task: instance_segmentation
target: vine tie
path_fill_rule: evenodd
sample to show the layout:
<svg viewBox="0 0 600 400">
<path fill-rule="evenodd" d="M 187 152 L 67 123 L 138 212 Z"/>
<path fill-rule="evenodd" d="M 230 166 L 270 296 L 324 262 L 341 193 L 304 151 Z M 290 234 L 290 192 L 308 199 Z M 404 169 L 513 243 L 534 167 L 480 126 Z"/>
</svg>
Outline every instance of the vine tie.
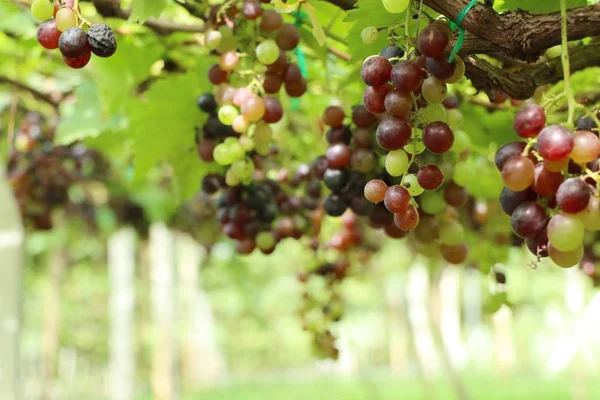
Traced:
<svg viewBox="0 0 600 400">
<path fill-rule="evenodd" d="M 466 31 L 461 25 L 464 19 L 473 6 L 477 3 L 477 0 L 472 0 L 458 15 L 455 22 L 451 20 L 448 21 L 448 23 L 453 32 L 459 29 L 459 36 L 451 53 L 449 57 L 449 62 L 453 62 L 456 56 L 459 52 L 463 44 Z"/>
<path fill-rule="evenodd" d="M 298 66 L 300 70 L 302 77 L 306 79 L 308 74 L 307 65 L 305 56 L 301 49 L 300 45 L 298 45 L 295 50 L 298 62 Z M 299 29 L 301 28 L 302 22 L 307 16 L 306 14 L 301 12 L 299 7 L 295 12 L 295 21 L 294 25 Z M 291 102 L 291 106 L 293 110 L 298 110 L 300 106 L 300 100 L 297 98 L 293 98 Z"/>
</svg>

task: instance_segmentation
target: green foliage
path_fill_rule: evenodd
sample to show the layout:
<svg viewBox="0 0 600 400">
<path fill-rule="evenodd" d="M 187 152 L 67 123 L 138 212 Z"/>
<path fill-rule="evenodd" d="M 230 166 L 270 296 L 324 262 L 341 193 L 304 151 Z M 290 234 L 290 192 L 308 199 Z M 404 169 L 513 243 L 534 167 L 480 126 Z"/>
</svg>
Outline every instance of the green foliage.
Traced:
<svg viewBox="0 0 600 400">
<path fill-rule="evenodd" d="M 132 9 L 131 20 L 143 22 L 152 17 L 159 17 L 160 15 L 165 9 L 170 2 L 167 0 L 132 0 Z"/>
<path fill-rule="evenodd" d="M 505 12 L 503 11 L 519 10 L 523 10 L 538 14 L 559 11 L 560 9 L 560 0 L 548 0 L 544 1 L 536 0 L 496 0 L 493 7 L 498 11 Z M 587 5 L 587 0 L 567 0 L 567 7 L 570 8 L 579 7 Z"/>
</svg>

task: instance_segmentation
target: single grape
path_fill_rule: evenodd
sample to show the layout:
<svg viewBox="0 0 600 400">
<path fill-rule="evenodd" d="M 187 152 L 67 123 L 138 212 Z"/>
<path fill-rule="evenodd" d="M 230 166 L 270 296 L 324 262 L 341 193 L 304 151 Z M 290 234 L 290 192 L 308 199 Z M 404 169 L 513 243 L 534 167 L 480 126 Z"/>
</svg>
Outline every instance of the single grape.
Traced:
<svg viewBox="0 0 600 400">
<path fill-rule="evenodd" d="M 325 125 L 335 128 L 341 127 L 343 125 L 343 121 L 345 117 L 344 111 L 341 107 L 337 106 L 330 106 L 325 109 L 322 118 L 322 120 Z"/>
<path fill-rule="evenodd" d="M 296 82 L 290 83 L 286 82 L 285 85 L 285 90 L 289 97 L 301 97 L 307 90 L 307 85 L 306 81 L 303 79 L 301 80 Z"/>
<path fill-rule="evenodd" d="M 441 224 L 439 228 L 439 240 L 442 245 L 450 246 L 454 246 L 458 245 L 464 241 L 465 234 L 463 226 L 459 222 L 451 220 Z"/>
<path fill-rule="evenodd" d="M 457 61 L 449 62 L 447 56 L 443 56 L 440 58 L 426 58 L 426 64 L 427 70 L 435 77 L 441 80 L 446 80 L 451 79 L 454 75 L 456 71 L 457 67 Z"/>
<path fill-rule="evenodd" d="M 385 9 L 390 13 L 395 14 L 399 14 L 405 11 L 408 7 L 410 3 L 410 0 L 382 0 L 382 3 Z"/>
<path fill-rule="evenodd" d="M 573 149 L 574 145 L 574 137 L 570 130 L 558 125 L 551 125 L 543 128 L 537 139 L 537 149 L 540 156 L 549 161 L 558 161 L 567 158 Z"/>
<path fill-rule="evenodd" d="M 210 140 L 202 140 L 204 141 L 199 142 L 197 146 L 197 151 L 199 156 L 202 161 L 207 162 L 213 162 L 214 160 L 213 154 L 215 146 L 214 142 Z"/>
<path fill-rule="evenodd" d="M 529 138 L 537 136 L 545 126 L 546 120 L 544 109 L 537 105 L 528 105 L 519 111 L 515 117 L 514 123 L 513 125 L 516 132 L 520 137 Z"/>
<path fill-rule="evenodd" d="M 444 199 L 447 204 L 456 207 L 460 207 L 467 203 L 468 198 L 468 194 L 465 188 L 456 184 L 454 181 L 450 181 L 444 189 L 443 193 Z"/>
<path fill-rule="evenodd" d="M 595 132 L 588 131 L 578 131 L 574 136 L 574 145 L 569 157 L 578 164 L 584 164 L 596 160 L 600 154 L 600 140 Z"/>
<path fill-rule="evenodd" d="M 424 152 L 426 148 L 424 144 L 420 138 L 412 138 L 407 145 L 405 145 L 403 149 L 408 153 L 411 154 L 420 154 Z"/>
<path fill-rule="evenodd" d="M 300 41 L 300 34 L 298 30 L 294 25 L 289 23 L 284 23 L 277 33 L 276 40 L 277 45 L 283 50 L 286 51 L 292 50 L 297 47 Z"/>
<path fill-rule="evenodd" d="M 419 184 L 418 180 L 417 175 L 413 174 L 409 174 L 405 176 L 403 185 L 408 189 L 409 194 L 414 197 L 419 195 L 423 193 L 425 189 Z"/>
<path fill-rule="evenodd" d="M 331 146 L 327 149 L 326 154 L 326 158 L 331 168 L 343 168 L 349 165 L 351 160 L 352 153 L 347 145 L 342 143 L 338 143 Z"/>
<path fill-rule="evenodd" d="M 352 132 L 348 126 L 342 126 L 337 128 L 330 128 L 326 133 L 326 138 L 329 144 L 334 144 L 339 143 L 350 144 L 352 137 Z"/>
<path fill-rule="evenodd" d="M 521 191 L 527 189 L 534 181 L 535 167 L 531 160 L 522 156 L 514 156 L 507 160 L 502 169 L 502 178 L 506 187 L 515 192 Z"/>
<path fill-rule="evenodd" d="M 419 113 L 419 117 L 424 120 L 428 123 L 432 123 L 437 121 L 446 123 L 448 121 L 447 112 L 445 108 L 440 104 L 428 104 L 427 106 L 421 109 Z"/>
<path fill-rule="evenodd" d="M 34 0 L 31 5 L 31 11 L 34 17 L 40 21 L 44 21 L 49 19 L 53 17 L 54 12 L 54 8 L 52 3 L 48 0 Z"/>
<path fill-rule="evenodd" d="M 279 56 L 276 62 L 267 66 L 267 71 L 270 72 L 277 74 L 282 74 L 288 66 L 293 64 L 288 64 L 286 53 L 280 49 Z"/>
<path fill-rule="evenodd" d="M 363 64 L 361 70 L 361 77 L 367 85 L 377 88 L 389 82 L 392 71 L 392 65 L 386 58 L 379 56 L 373 56 L 366 59 Z"/>
<path fill-rule="evenodd" d="M 404 231 L 411 231 L 415 229 L 419 223 L 420 216 L 418 212 L 414 206 L 409 204 L 407 208 L 404 212 L 400 213 L 394 214 L 394 222 L 396 226 Z"/>
<path fill-rule="evenodd" d="M 447 109 L 448 120 L 448 124 L 454 132 L 458 133 L 457 131 L 461 129 L 463 125 L 464 119 L 463 114 L 457 109 L 449 109 L 448 111 Z M 471 143 L 469 137 L 465 134 L 467 143 Z"/>
<path fill-rule="evenodd" d="M 391 80 L 395 88 L 403 92 L 413 92 L 419 89 L 423 81 L 422 69 L 415 63 L 407 61 L 402 61 L 394 65 L 391 71 Z"/>
<path fill-rule="evenodd" d="M 240 146 L 245 152 L 249 152 L 253 150 L 255 147 L 255 140 L 247 136 L 241 136 L 238 141 L 239 141 Z M 243 118 L 243 116 L 238 116 L 238 118 L 241 117 Z M 234 123 L 235 125 L 235 120 Z"/>
<path fill-rule="evenodd" d="M 279 13 L 274 10 L 265 10 L 263 14 L 259 25 L 259 29 L 266 32 L 273 32 L 277 30 L 282 26 L 283 22 L 283 18 Z"/>
<path fill-rule="evenodd" d="M 421 168 L 418 173 L 417 176 L 420 186 L 427 190 L 434 190 L 439 188 L 442 184 L 444 180 L 444 175 L 441 169 L 437 165 L 433 164 L 427 164 Z"/>
<path fill-rule="evenodd" d="M 270 72 L 266 72 L 264 77 L 263 84 L 263 88 L 267 94 L 275 94 L 279 92 L 283 83 L 282 77 L 278 74 Z"/>
<path fill-rule="evenodd" d="M 553 197 L 556 193 L 564 178 L 561 173 L 553 172 L 549 171 L 544 168 L 544 163 L 539 163 L 535 166 L 534 181 L 532 185 L 532 189 L 540 196 L 545 197 Z"/>
<path fill-rule="evenodd" d="M 405 118 L 391 117 L 386 117 L 380 124 L 377 129 L 376 135 L 377 141 L 381 147 L 389 151 L 402 149 L 407 144 L 411 137 L 412 129 L 409 123 Z"/>
<path fill-rule="evenodd" d="M 56 14 L 55 18 L 57 27 L 62 33 L 69 29 L 77 26 L 77 17 L 72 9 L 68 8 L 60 8 Z"/>
<path fill-rule="evenodd" d="M 535 237 L 546 227 L 547 217 L 545 212 L 541 206 L 534 202 L 525 202 L 518 206 L 513 212 L 511 216 L 511 223 L 514 233 L 523 238 L 531 238 Z"/>
<path fill-rule="evenodd" d="M 578 213 L 584 210 L 587 206 L 590 200 L 591 194 L 591 190 L 588 184 L 577 178 L 569 178 L 560 185 L 556 194 L 556 201 L 561 210 L 566 213 Z"/>
<path fill-rule="evenodd" d="M 232 107 L 235 111 L 235 116 L 230 124 L 235 132 L 240 133 L 244 133 L 248 130 L 250 122 L 242 115 L 239 115 L 237 109 L 232 106 L 223 106 L 219 111 L 219 120 L 225 124 L 230 125 L 226 122 L 234 115 L 230 110 L 222 111 L 225 107 Z"/>
<path fill-rule="evenodd" d="M 264 11 L 262 7 L 258 1 L 254 0 L 244 0 L 242 8 L 242 13 L 248 20 L 253 20 L 257 19 L 262 16 Z"/>
<path fill-rule="evenodd" d="M 404 150 L 400 149 L 398 150 L 390 151 L 387 155 L 385 159 L 385 168 L 388 173 L 392 176 L 396 177 L 405 174 L 408 170 L 409 164 L 409 160 L 408 156 Z"/>
<path fill-rule="evenodd" d="M 256 54 L 258 61 L 263 64 L 268 65 L 276 62 L 279 56 L 279 49 L 276 42 L 273 40 L 269 39 L 261 42 L 256 48 Z"/>
<path fill-rule="evenodd" d="M 254 96 L 253 92 L 248 88 L 246 87 L 242 87 L 235 90 L 232 101 L 234 106 L 241 107 L 250 97 Z"/>
<path fill-rule="evenodd" d="M 576 216 L 564 214 L 558 214 L 550 219 L 547 229 L 548 238 L 552 246 L 558 250 L 563 252 L 575 250 L 577 248 L 582 244 L 585 232 L 585 228 L 583 222 Z"/>
<path fill-rule="evenodd" d="M 338 192 L 344 189 L 348 183 L 350 179 L 350 175 L 347 170 L 341 169 L 329 168 L 325 170 L 323 178 L 325 184 L 328 188 L 334 192 Z"/>
<path fill-rule="evenodd" d="M 376 154 L 372 151 L 364 149 L 355 149 L 352 154 L 351 161 L 350 165 L 351 165 L 352 170 L 362 173 L 367 173 L 373 170 L 377 164 L 378 159 Z"/>
<path fill-rule="evenodd" d="M 267 123 L 277 123 L 282 119 L 283 115 L 283 107 L 278 99 L 274 97 L 265 97 L 264 99 L 265 109 L 265 113 L 263 117 L 263 121 Z"/>
<path fill-rule="evenodd" d="M 374 114 L 380 114 L 385 112 L 385 99 L 387 95 L 392 89 L 392 85 L 388 83 L 378 88 L 371 86 L 367 86 L 364 93 L 363 100 L 364 105 L 366 109 L 370 112 Z"/>
<path fill-rule="evenodd" d="M 59 39 L 62 33 L 58 30 L 56 26 L 56 22 L 53 18 L 40 24 L 38 28 L 37 35 L 37 39 L 40 44 L 43 47 L 50 50 L 57 49 L 59 45 Z"/>
<path fill-rule="evenodd" d="M 219 85 L 226 82 L 228 79 L 228 72 L 226 71 L 221 70 L 217 63 L 216 65 L 211 66 L 208 71 L 208 77 L 210 82 L 215 85 Z"/>
<path fill-rule="evenodd" d="M 112 29 L 108 26 L 104 24 L 93 24 L 88 31 L 88 40 L 92 51 L 96 56 L 106 58 L 111 56 L 117 51 L 117 43 L 115 35 Z"/>
<path fill-rule="evenodd" d="M 408 191 L 404 186 L 398 185 L 393 186 L 389 187 L 385 195 L 384 202 L 385 206 L 390 212 L 395 213 L 401 213 L 405 211 L 410 203 L 411 197 Z"/>
<path fill-rule="evenodd" d="M 532 238 L 528 238 L 525 242 L 530 252 L 537 257 L 542 258 L 548 257 L 548 242 L 547 229 L 544 228 L 538 235 Z"/>
<path fill-rule="evenodd" d="M 257 96 L 252 96 L 246 100 L 243 104 L 241 108 L 242 113 L 247 120 L 251 122 L 255 122 L 261 120 L 265 114 L 266 110 L 265 103 L 261 97 Z"/>
<path fill-rule="evenodd" d="M 448 263 L 453 264 L 459 264 L 463 263 L 466 259 L 468 254 L 468 249 L 466 243 L 461 243 L 454 246 L 449 246 L 443 245 L 440 247 L 442 256 Z"/>
<path fill-rule="evenodd" d="M 366 184 L 364 190 L 364 195 L 367 200 L 373 203 L 378 203 L 384 200 L 388 187 L 386 183 L 381 180 L 377 179 L 373 179 Z"/>
<path fill-rule="evenodd" d="M 376 120 L 376 116 L 370 112 L 362 105 L 358 105 L 353 107 L 352 112 L 352 121 L 357 127 L 362 128 L 367 128 L 373 125 Z"/>
<path fill-rule="evenodd" d="M 394 116 L 399 117 L 407 117 L 412 110 L 413 102 L 411 95 L 408 93 L 403 92 L 397 89 L 393 89 L 386 96 L 384 101 L 384 105 L 387 112 Z"/>
<path fill-rule="evenodd" d="M 337 217 L 343 215 L 347 209 L 349 205 L 347 201 L 341 196 L 337 194 L 333 193 L 328 196 L 325 201 L 323 207 L 327 214 L 331 216 Z"/>
<path fill-rule="evenodd" d="M 222 54 L 219 58 L 219 67 L 224 71 L 231 71 L 235 69 L 238 65 L 240 60 L 239 54 L 234 51 L 229 51 Z"/>
<path fill-rule="evenodd" d="M 420 53 L 426 57 L 435 58 L 439 58 L 443 56 L 446 48 L 449 43 L 449 38 L 447 32 L 438 25 L 436 24 L 430 24 L 422 30 L 418 37 L 417 42 Z"/>
<path fill-rule="evenodd" d="M 422 94 L 424 99 L 430 104 L 438 104 L 442 103 L 445 98 L 447 94 L 447 84 L 432 76 L 423 81 L 422 88 Z"/>
<path fill-rule="evenodd" d="M 378 28 L 374 26 L 369 26 L 364 28 L 361 32 L 361 39 L 364 44 L 371 44 L 377 41 L 379 34 Z"/>
<path fill-rule="evenodd" d="M 63 32 L 59 40 L 59 49 L 64 57 L 75 58 L 80 56 L 90 51 L 90 47 L 87 34 L 81 28 L 75 27 L 76 28 L 71 28 Z"/>
<path fill-rule="evenodd" d="M 578 248 L 571 251 L 563 252 L 557 249 L 551 244 L 549 244 L 548 249 L 548 253 L 552 261 L 560 267 L 565 268 L 569 268 L 576 265 L 580 262 L 583 257 L 584 253 L 584 248 L 582 243 Z"/>
<path fill-rule="evenodd" d="M 355 130 L 352 135 L 352 140 L 355 147 L 359 149 L 363 149 L 371 147 L 373 141 L 373 137 L 372 132 L 364 128 L 360 128 Z"/>
<path fill-rule="evenodd" d="M 427 125 L 423 130 L 423 142 L 428 150 L 435 154 L 442 154 L 446 152 L 451 148 L 454 141 L 454 135 L 450 127 L 444 122 L 439 121 L 437 122 L 433 122 Z"/>
<path fill-rule="evenodd" d="M 229 105 L 225 105 L 220 108 L 218 112 L 218 117 L 220 122 L 226 125 L 231 125 L 236 118 L 239 114 L 239 112 L 236 107 Z"/>
<path fill-rule="evenodd" d="M 439 214 L 446 209 L 446 203 L 443 196 L 440 192 L 436 191 L 426 191 L 419 197 L 421 208 L 427 213 L 433 215 Z"/>
</svg>

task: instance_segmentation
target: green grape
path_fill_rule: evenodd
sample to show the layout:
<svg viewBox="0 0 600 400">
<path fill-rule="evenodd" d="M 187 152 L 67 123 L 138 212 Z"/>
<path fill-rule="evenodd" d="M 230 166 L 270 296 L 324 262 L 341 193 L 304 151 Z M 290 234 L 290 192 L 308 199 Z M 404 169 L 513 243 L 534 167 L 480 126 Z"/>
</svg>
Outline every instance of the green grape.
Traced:
<svg viewBox="0 0 600 400">
<path fill-rule="evenodd" d="M 273 136 L 273 132 L 271 127 L 267 124 L 263 122 L 259 122 L 259 123 L 255 125 L 253 136 L 256 143 L 266 143 L 270 142 Z"/>
<path fill-rule="evenodd" d="M 448 125 L 453 129 L 451 130 L 456 131 L 463 127 L 464 118 L 460 110 L 456 109 L 447 110 Z"/>
<path fill-rule="evenodd" d="M 234 170 L 230 168 L 226 173 L 225 178 L 226 184 L 231 187 L 232 186 L 236 186 L 240 184 L 240 180 L 238 176 L 232 171 Z"/>
<path fill-rule="evenodd" d="M 237 161 L 232 164 L 231 169 L 235 174 L 238 178 L 242 179 L 250 177 L 251 178 L 254 172 L 254 163 L 248 158 L 244 158 L 243 160 Z"/>
<path fill-rule="evenodd" d="M 234 142 L 230 145 L 228 150 L 230 156 L 232 160 L 232 162 L 240 160 L 245 156 L 245 152 L 241 146 L 238 140 L 234 139 Z"/>
<path fill-rule="evenodd" d="M 247 136 L 241 136 L 239 139 L 239 143 L 243 150 L 247 152 L 249 152 L 253 150 L 255 146 L 255 141 L 251 138 Z"/>
<path fill-rule="evenodd" d="M 443 105 L 439 104 L 430 104 L 420 110 L 419 115 L 425 122 L 429 123 L 437 121 L 447 122 L 447 118 L 448 119 L 446 110 Z"/>
<path fill-rule="evenodd" d="M 407 189 L 410 195 L 413 196 L 417 196 L 421 195 L 424 191 L 424 190 L 418 182 L 418 180 L 417 175 L 413 174 L 409 174 L 404 177 L 404 185 Z"/>
<path fill-rule="evenodd" d="M 210 50 L 212 50 L 217 49 L 223 38 L 223 36 L 220 31 L 214 30 L 209 30 L 205 35 L 205 46 Z"/>
<path fill-rule="evenodd" d="M 235 106 L 230 105 L 226 105 L 219 108 L 218 115 L 219 121 L 225 125 L 232 125 L 232 124 L 235 119 L 239 114 L 239 112 Z"/>
<path fill-rule="evenodd" d="M 236 49 L 237 47 L 237 40 L 235 36 L 227 36 L 222 38 L 216 50 L 219 54 L 222 54 Z"/>
<path fill-rule="evenodd" d="M 447 85 L 443 82 L 432 76 L 423 81 L 422 88 L 422 95 L 425 100 L 430 104 L 438 104 L 443 102 L 446 97 L 447 93 Z"/>
<path fill-rule="evenodd" d="M 214 147 L 213 154 L 214 161 L 221 165 L 227 165 L 231 164 L 232 160 L 231 160 L 229 155 L 228 148 L 224 143 L 220 144 Z"/>
<path fill-rule="evenodd" d="M 439 228 L 439 233 L 440 243 L 447 246 L 455 246 L 461 244 L 464 240 L 465 233 L 463 226 L 459 222 L 455 221 L 450 221 L 442 224 Z"/>
<path fill-rule="evenodd" d="M 378 29 L 374 26 L 368 26 L 363 29 L 361 33 L 361 39 L 364 44 L 371 44 L 377 41 L 378 36 L 379 34 Z"/>
<path fill-rule="evenodd" d="M 269 39 L 262 42 L 256 47 L 256 54 L 258 61 L 265 65 L 269 65 L 275 63 L 279 57 L 279 48 L 274 40 Z"/>
<path fill-rule="evenodd" d="M 408 156 L 404 150 L 400 149 L 388 153 L 385 159 L 385 167 L 387 172 L 392 176 L 398 177 L 407 172 L 409 165 L 409 160 Z"/>
<path fill-rule="evenodd" d="M 62 32 L 74 27 L 77 26 L 77 18 L 73 10 L 69 8 L 60 8 L 56 14 L 55 18 L 57 27 L 58 30 Z"/>
<path fill-rule="evenodd" d="M 256 143 L 255 149 L 258 154 L 262 156 L 267 156 L 270 152 L 270 147 L 269 143 Z"/>
<path fill-rule="evenodd" d="M 553 217 L 550 220 L 547 227 L 548 239 L 554 248 L 560 251 L 565 252 L 574 250 L 582 244 L 585 232 L 584 224 L 577 216 L 565 214 L 558 214 Z"/>
<path fill-rule="evenodd" d="M 268 250 L 272 249 L 275 245 L 275 239 L 274 235 L 270 232 L 261 232 L 256 236 L 255 243 L 256 241 L 256 246 L 261 250 Z"/>
<path fill-rule="evenodd" d="M 421 207 L 425 212 L 429 214 L 434 215 L 438 214 L 442 212 L 446 209 L 446 204 L 444 200 L 443 195 L 438 191 L 426 191 L 419 197 L 420 201 Z"/>
<path fill-rule="evenodd" d="M 403 12 L 408 8 L 410 1 L 411 0 L 382 0 L 382 3 L 385 9 L 390 13 L 395 14 L 399 14 Z"/>
<path fill-rule="evenodd" d="M 245 133 L 248 129 L 249 125 L 249 123 L 243 115 L 237 115 L 231 124 L 234 131 L 241 134 L 241 133 Z"/>
<path fill-rule="evenodd" d="M 34 17 L 39 20 L 44 21 L 49 19 L 53 17 L 54 7 L 52 3 L 48 0 L 34 0 L 31 6 L 31 11 Z"/>
<path fill-rule="evenodd" d="M 230 27 L 226 25 L 223 25 L 219 27 L 218 31 L 221 33 L 223 39 L 224 38 L 228 38 L 233 36 L 233 29 Z"/>
<path fill-rule="evenodd" d="M 457 129 L 459 130 L 454 130 L 454 142 L 450 150 L 457 153 L 461 153 L 469 148 L 471 144 L 470 138 L 468 136 L 463 130 Z M 454 110 L 449 110 L 452 111 Z"/>
<path fill-rule="evenodd" d="M 455 165 L 452 177 L 455 182 L 459 185 L 464 187 L 468 185 L 473 178 L 473 171 L 469 163 L 462 161 L 464 162 L 459 162 Z M 444 172 L 445 178 L 447 176 Z"/>
<path fill-rule="evenodd" d="M 577 215 L 581 220 L 584 224 L 586 230 L 594 232 L 600 230 L 600 198 L 592 195 L 586 208 Z"/>
<path fill-rule="evenodd" d="M 409 153 L 412 154 L 420 154 L 425 150 L 425 146 L 422 140 L 421 140 L 417 138 L 413 138 L 408 144 L 404 146 L 404 150 Z"/>
</svg>

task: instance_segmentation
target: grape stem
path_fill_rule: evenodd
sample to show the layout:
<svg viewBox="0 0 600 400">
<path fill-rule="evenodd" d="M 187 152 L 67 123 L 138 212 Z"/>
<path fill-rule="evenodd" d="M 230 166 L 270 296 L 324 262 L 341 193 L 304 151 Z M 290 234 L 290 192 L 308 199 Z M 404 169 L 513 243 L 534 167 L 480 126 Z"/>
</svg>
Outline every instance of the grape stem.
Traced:
<svg viewBox="0 0 600 400">
<path fill-rule="evenodd" d="M 73 10 L 79 21 L 80 21 L 90 27 L 92 26 L 92 23 L 86 19 L 82 16 L 79 10 L 79 0 L 74 0 L 73 9 Z"/>
<path fill-rule="evenodd" d="M 565 92 L 568 104 L 568 114 L 567 125 L 570 129 L 574 127 L 574 115 L 577 105 L 571 85 L 571 78 L 569 54 L 568 44 L 567 23 L 567 11 L 566 0 L 560 0 L 561 18 L 561 31 L 562 53 L 561 58 L 564 78 Z"/>
<path fill-rule="evenodd" d="M 597 116 L 595 112 L 593 112 L 582 104 L 577 104 L 576 107 L 577 109 L 581 109 L 586 115 L 592 119 L 598 128 L 596 129 L 600 128 L 600 120 Z"/>
<path fill-rule="evenodd" d="M 409 27 L 411 12 L 412 0 L 409 0 L 409 2 L 408 6 L 406 10 L 405 29 L 406 42 L 405 55 L 405 56 L 409 53 L 410 43 L 410 32 Z"/>
<path fill-rule="evenodd" d="M 529 140 L 528 138 L 527 144 L 522 153 L 523 158 L 524 157 L 528 157 L 529 153 L 529 152 L 533 146 L 537 141 L 537 139 L 535 138 L 530 138 Z"/>
</svg>

